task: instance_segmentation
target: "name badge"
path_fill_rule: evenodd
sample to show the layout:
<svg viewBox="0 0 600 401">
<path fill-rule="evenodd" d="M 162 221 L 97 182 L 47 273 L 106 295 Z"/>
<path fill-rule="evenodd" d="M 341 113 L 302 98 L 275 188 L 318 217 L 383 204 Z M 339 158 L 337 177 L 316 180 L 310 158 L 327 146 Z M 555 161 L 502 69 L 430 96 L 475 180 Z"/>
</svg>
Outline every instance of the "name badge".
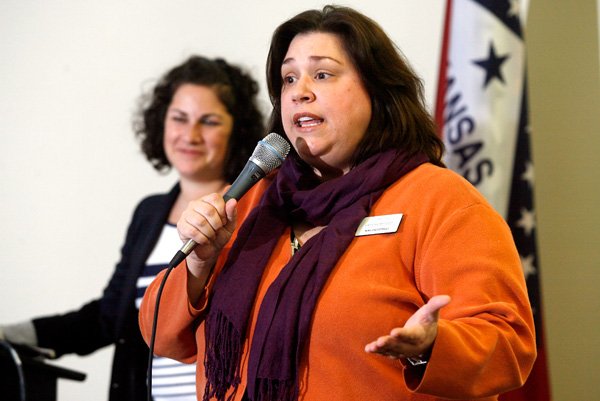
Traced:
<svg viewBox="0 0 600 401">
<path fill-rule="evenodd" d="M 381 234 L 389 233 L 393 233 L 397 231 L 403 216 L 403 214 L 395 214 L 379 216 L 373 216 L 365 217 L 361 222 L 356 231 L 355 236 L 361 236 Z"/>
</svg>

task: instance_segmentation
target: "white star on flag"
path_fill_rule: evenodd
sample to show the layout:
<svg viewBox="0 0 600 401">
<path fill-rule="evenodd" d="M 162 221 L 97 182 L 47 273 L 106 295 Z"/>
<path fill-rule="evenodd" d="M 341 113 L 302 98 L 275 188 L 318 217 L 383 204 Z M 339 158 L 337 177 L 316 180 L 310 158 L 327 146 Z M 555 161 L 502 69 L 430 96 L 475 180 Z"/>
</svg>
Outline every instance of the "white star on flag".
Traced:
<svg viewBox="0 0 600 401">
<path fill-rule="evenodd" d="M 534 256 L 532 255 L 525 256 L 527 257 L 520 256 L 521 264 L 524 275 L 526 279 L 531 275 L 535 275 L 537 273 L 534 264 Z"/>
<path fill-rule="evenodd" d="M 521 208 L 521 217 L 516 223 L 517 226 L 522 228 L 525 232 L 527 236 L 530 236 L 532 232 L 535 227 L 535 213 L 524 208 Z"/>
<path fill-rule="evenodd" d="M 521 176 L 521 179 L 527 182 L 528 183 L 530 188 L 532 188 L 534 183 L 534 173 L 533 164 L 529 161 L 528 160 L 525 164 L 525 170 Z"/>
<path fill-rule="evenodd" d="M 510 0 L 510 7 L 507 13 L 507 14 L 509 17 L 518 16 L 516 17 L 520 16 L 520 11 L 521 13 L 519 0 Z"/>
</svg>

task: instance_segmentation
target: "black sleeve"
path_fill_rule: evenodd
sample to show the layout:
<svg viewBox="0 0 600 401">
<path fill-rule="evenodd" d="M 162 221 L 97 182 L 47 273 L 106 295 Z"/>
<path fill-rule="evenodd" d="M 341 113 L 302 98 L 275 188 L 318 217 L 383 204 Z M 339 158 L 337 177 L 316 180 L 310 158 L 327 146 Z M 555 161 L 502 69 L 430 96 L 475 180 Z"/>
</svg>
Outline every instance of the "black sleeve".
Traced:
<svg viewBox="0 0 600 401">
<path fill-rule="evenodd" d="M 60 315 L 55 315 L 33 319 L 33 323 L 35 328 L 39 346 L 45 348 L 50 348 L 56 351 L 57 356 L 69 353 L 76 353 L 80 355 L 86 355 L 113 342 L 103 329 L 100 323 L 99 300 L 94 300 L 85 305 L 79 310 Z"/>
<path fill-rule="evenodd" d="M 135 295 L 135 281 L 139 273 L 139 265 L 132 266 L 132 256 L 135 261 L 136 252 L 139 253 L 138 244 L 145 218 L 148 198 L 140 203 L 128 228 L 125 242 L 121 250 L 121 257 L 101 298 L 89 302 L 76 311 L 33 319 L 39 346 L 55 350 L 58 356 L 70 353 L 85 355 L 115 342 L 117 337 L 117 328 L 122 318 L 126 315 Z"/>
</svg>

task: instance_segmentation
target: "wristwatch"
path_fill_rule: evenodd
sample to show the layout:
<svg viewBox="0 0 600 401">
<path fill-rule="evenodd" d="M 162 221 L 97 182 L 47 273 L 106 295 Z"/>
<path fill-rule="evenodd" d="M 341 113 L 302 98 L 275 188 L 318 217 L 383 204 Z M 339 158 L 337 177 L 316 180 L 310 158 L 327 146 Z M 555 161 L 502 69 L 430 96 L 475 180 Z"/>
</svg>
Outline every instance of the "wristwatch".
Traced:
<svg viewBox="0 0 600 401">
<path fill-rule="evenodd" d="M 407 357 L 406 360 L 413 366 L 422 366 L 427 364 L 428 362 L 428 357 L 422 354 L 415 357 Z"/>
</svg>

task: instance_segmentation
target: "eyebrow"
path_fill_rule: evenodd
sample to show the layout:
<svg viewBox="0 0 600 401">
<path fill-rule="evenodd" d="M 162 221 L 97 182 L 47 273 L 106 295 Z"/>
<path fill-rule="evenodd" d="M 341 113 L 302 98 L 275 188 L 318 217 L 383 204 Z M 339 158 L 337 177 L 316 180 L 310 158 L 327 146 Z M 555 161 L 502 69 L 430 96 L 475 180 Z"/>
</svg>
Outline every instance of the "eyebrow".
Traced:
<svg viewBox="0 0 600 401">
<path fill-rule="evenodd" d="M 342 63 L 338 60 L 332 57 L 326 56 L 310 56 L 309 59 L 314 62 L 325 60 L 330 60 L 336 63 L 341 65 Z M 282 62 L 282 66 L 288 64 L 296 59 L 292 58 L 294 57 L 289 57 Z"/>
<path fill-rule="evenodd" d="M 183 114 L 187 114 L 186 112 L 182 110 L 175 107 L 169 107 L 167 110 L 167 112 L 175 112 Z"/>
<path fill-rule="evenodd" d="M 218 118 L 222 118 L 222 115 L 219 113 L 208 113 L 200 115 L 200 119 L 202 119 L 215 117 Z M 188 113 L 187 112 L 182 110 L 175 107 L 172 107 L 167 110 L 167 114 L 169 112 L 176 112 L 179 114 L 188 115 Z"/>
</svg>

